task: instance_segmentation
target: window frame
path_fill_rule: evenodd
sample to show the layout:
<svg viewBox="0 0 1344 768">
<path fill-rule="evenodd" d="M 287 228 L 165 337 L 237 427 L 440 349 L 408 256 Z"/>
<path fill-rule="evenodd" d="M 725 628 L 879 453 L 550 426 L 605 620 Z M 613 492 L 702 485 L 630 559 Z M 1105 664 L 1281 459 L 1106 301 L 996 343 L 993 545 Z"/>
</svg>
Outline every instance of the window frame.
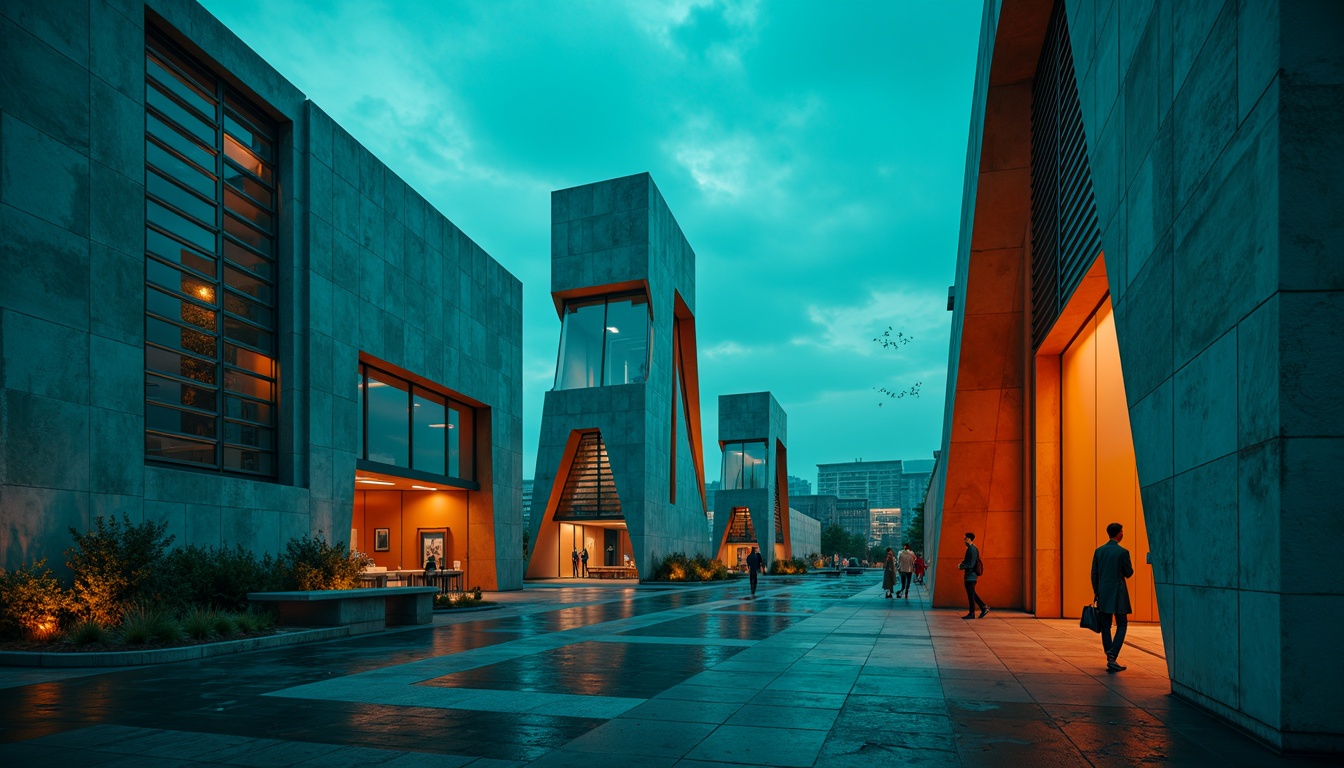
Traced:
<svg viewBox="0 0 1344 768">
<path fill-rule="evenodd" d="M 479 490 L 476 429 L 479 421 L 477 407 L 454 395 L 444 388 L 427 386 L 407 376 L 400 375 L 376 364 L 360 361 L 358 367 L 359 444 L 356 455 L 358 468 L 416 479 L 429 480 L 442 485 Z M 407 448 L 407 467 L 369 459 L 369 400 L 368 395 L 370 371 L 375 372 L 379 379 L 394 379 L 405 387 L 407 404 L 406 426 Z M 443 473 L 426 471 L 415 466 L 415 399 L 418 394 L 429 394 L 433 400 L 442 400 L 444 406 Z M 448 437 L 456 431 L 459 468 L 468 461 L 470 472 L 459 475 L 447 474 L 451 467 L 451 444 Z M 459 421 L 455 428 L 449 427 L 454 412 L 458 413 Z"/>
<path fill-rule="evenodd" d="M 571 297 L 563 300 L 561 310 L 562 327 L 551 391 L 563 391 L 647 383 L 649 379 L 653 350 L 654 319 L 651 300 L 643 289 L 590 296 Z M 644 377 L 642 381 L 634 382 L 607 383 L 607 355 L 610 335 L 609 314 L 611 302 L 639 299 L 645 307 L 645 340 Z M 593 306 L 602 305 L 601 334 L 598 343 L 600 351 L 596 368 L 597 384 L 574 387 L 561 387 L 560 382 L 564 367 L 564 355 L 567 349 L 566 325 L 571 313 L 571 307 Z"/>
</svg>

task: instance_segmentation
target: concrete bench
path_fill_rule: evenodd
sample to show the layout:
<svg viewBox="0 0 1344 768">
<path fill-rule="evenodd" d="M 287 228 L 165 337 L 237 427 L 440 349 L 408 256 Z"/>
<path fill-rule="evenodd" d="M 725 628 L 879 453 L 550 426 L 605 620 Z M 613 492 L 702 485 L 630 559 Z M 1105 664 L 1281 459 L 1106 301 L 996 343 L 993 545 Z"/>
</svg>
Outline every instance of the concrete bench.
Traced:
<svg viewBox="0 0 1344 768">
<path fill-rule="evenodd" d="M 433 615 L 433 600 L 438 591 L 437 587 L 387 587 L 375 589 L 360 589 L 248 593 L 249 603 L 263 607 L 273 613 L 280 625 L 303 627 L 349 626 L 351 634 L 378 632 L 389 626 L 431 623 Z"/>
<path fill-rule="evenodd" d="M 637 578 L 637 571 L 635 567 L 613 566 L 589 566 L 588 571 L 589 575 L 599 578 Z"/>
</svg>

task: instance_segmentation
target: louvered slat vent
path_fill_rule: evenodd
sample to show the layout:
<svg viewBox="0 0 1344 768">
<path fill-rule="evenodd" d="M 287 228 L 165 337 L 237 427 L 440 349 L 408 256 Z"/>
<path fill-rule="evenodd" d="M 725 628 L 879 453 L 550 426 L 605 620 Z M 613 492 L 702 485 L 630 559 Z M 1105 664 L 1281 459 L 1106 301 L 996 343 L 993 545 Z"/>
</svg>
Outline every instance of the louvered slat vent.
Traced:
<svg viewBox="0 0 1344 768">
<path fill-rule="evenodd" d="M 620 502 L 614 482 L 606 450 L 599 433 L 591 432 L 581 436 L 555 515 L 556 519 L 622 518 Z"/>
<path fill-rule="evenodd" d="M 1046 34 L 1033 85 L 1032 106 L 1032 313 L 1033 347 L 1040 345 L 1100 251 L 1100 235 L 1083 122 L 1063 2 L 1056 2 Z"/>
</svg>

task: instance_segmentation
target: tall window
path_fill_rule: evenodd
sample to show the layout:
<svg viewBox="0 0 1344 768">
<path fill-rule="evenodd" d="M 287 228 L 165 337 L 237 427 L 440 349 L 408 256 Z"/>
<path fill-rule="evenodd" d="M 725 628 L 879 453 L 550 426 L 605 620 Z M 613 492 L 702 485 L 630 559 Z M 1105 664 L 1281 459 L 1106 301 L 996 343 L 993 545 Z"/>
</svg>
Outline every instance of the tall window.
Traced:
<svg viewBox="0 0 1344 768">
<path fill-rule="evenodd" d="M 371 366 L 360 364 L 358 391 L 361 416 L 359 458 L 369 461 L 470 482 L 474 481 L 474 412 L 471 406 Z"/>
<path fill-rule="evenodd" d="M 554 389 L 558 390 L 617 385 L 644 381 L 648 374 L 651 325 L 647 298 L 642 294 L 567 301 L 565 306 Z"/>
<path fill-rule="evenodd" d="M 276 124 L 198 62 L 153 30 L 147 30 L 145 107 L 146 137 L 146 458 L 155 461 L 273 478 L 277 472 L 276 259 Z"/>
<path fill-rule="evenodd" d="M 762 441 L 730 442 L 724 445 L 724 452 L 722 472 L 723 489 L 727 490 L 768 488 L 768 484 L 766 443 Z"/>
</svg>

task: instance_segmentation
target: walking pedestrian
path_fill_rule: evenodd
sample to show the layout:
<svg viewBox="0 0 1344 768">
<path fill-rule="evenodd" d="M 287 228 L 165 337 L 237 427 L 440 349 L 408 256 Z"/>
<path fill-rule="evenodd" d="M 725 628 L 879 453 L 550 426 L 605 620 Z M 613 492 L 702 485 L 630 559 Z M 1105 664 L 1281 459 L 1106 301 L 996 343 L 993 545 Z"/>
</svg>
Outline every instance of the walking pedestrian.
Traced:
<svg viewBox="0 0 1344 768">
<path fill-rule="evenodd" d="M 577 549 L 573 549 L 571 557 L 572 565 L 572 574 L 574 578 L 578 578 L 579 574 L 579 563 L 580 559 Z"/>
<path fill-rule="evenodd" d="M 888 547 L 886 550 L 886 554 L 883 566 L 883 588 L 885 591 L 885 598 L 890 599 L 893 597 L 892 591 L 895 585 L 896 577 L 896 560 L 892 548 Z"/>
<path fill-rule="evenodd" d="M 1102 642 L 1107 661 L 1107 672 L 1112 673 L 1126 670 L 1117 660 L 1127 632 L 1128 615 L 1133 612 L 1125 580 L 1132 577 L 1134 572 L 1129 551 L 1120 545 L 1124 536 L 1123 527 L 1120 523 L 1112 523 L 1107 526 L 1108 542 L 1095 550 L 1091 570 L 1091 580 L 1102 630 Z M 1113 618 L 1116 630 L 1113 638 L 1111 631 Z"/>
<path fill-rule="evenodd" d="M 897 559 L 901 583 L 901 590 L 897 596 L 908 600 L 908 593 L 912 578 L 915 564 L 915 556 L 908 543 L 904 545 Z"/>
<path fill-rule="evenodd" d="M 990 609 L 978 596 L 976 592 L 978 578 L 983 572 L 983 565 L 978 548 L 974 545 L 975 533 L 967 532 L 964 538 L 966 549 L 966 554 L 963 560 L 957 567 L 964 572 L 964 584 L 968 600 L 968 613 L 962 619 L 972 619 L 977 618 L 975 611 L 977 604 L 980 609 L 979 618 L 985 617 Z"/>
<path fill-rule="evenodd" d="M 746 559 L 746 564 L 749 576 L 751 596 L 754 598 L 757 588 L 758 580 L 758 576 L 763 564 L 763 558 L 754 545 L 751 552 Z"/>
<path fill-rule="evenodd" d="M 917 583 L 922 586 L 924 585 L 924 577 L 927 566 L 927 564 L 921 552 L 916 554 L 915 569 L 915 575 Z"/>
<path fill-rule="evenodd" d="M 586 545 L 580 553 L 581 570 L 584 578 L 589 578 L 589 573 L 588 568 L 589 554 Z"/>
</svg>

